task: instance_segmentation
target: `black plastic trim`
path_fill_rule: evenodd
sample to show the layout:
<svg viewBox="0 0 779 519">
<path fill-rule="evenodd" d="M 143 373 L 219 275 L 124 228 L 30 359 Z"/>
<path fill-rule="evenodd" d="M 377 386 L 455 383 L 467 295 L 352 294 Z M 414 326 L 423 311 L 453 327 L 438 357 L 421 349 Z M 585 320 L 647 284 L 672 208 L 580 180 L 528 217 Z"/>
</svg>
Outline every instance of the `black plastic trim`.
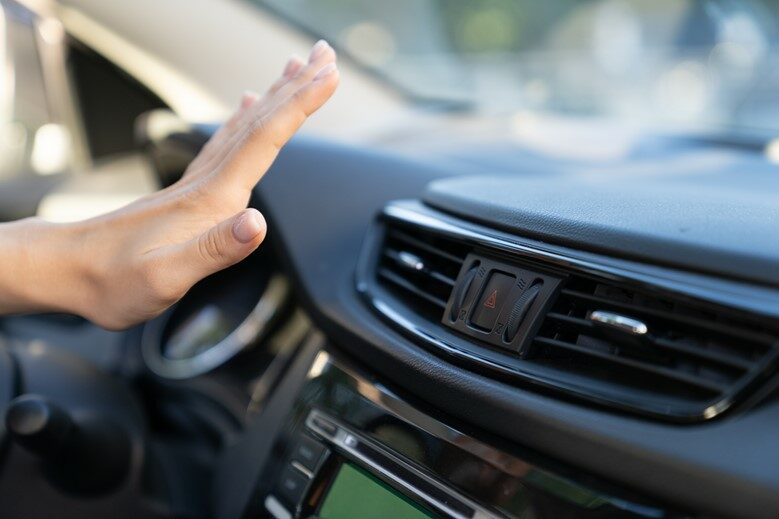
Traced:
<svg viewBox="0 0 779 519">
<path fill-rule="evenodd" d="M 466 222 L 429 208 L 415 201 L 399 201 L 389 203 L 378 218 L 416 227 L 498 253 L 510 254 L 515 258 L 538 261 L 543 265 L 565 272 L 577 272 L 664 295 L 737 311 L 747 319 L 760 320 L 761 325 L 779 329 L 779 295 L 775 290 L 702 276 L 692 276 L 657 267 L 572 251 L 524 239 Z M 698 405 L 681 405 L 672 409 L 661 402 L 650 402 L 645 399 L 614 398 L 608 395 L 594 393 L 574 377 L 560 377 L 560 371 L 526 363 L 448 332 L 444 328 L 403 309 L 405 305 L 375 282 L 372 271 L 382 238 L 379 222 L 366 243 L 358 265 L 356 279 L 358 291 L 373 309 L 407 336 L 430 350 L 478 371 L 505 379 L 527 383 L 538 389 L 554 392 L 605 407 L 681 423 L 697 422 L 713 418 L 732 408 L 757 386 L 774 375 L 779 353 L 779 343 L 755 367 L 759 375 L 704 408 Z"/>
</svg>

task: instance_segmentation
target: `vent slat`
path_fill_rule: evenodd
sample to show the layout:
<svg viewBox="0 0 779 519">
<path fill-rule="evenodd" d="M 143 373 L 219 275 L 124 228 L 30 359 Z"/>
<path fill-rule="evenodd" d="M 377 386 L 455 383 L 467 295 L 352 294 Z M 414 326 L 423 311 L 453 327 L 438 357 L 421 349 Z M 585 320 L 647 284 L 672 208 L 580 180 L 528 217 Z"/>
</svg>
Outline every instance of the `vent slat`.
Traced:
<svg viewBox="0 0 779 519">
<path fill-rule="evenodd" d="M 745 328 L 738 328 L 689 316 L 682 315 L 644 306 L 636 305 L 608 298 L 564 288 L 561 292 L 563 295 L 600 304 L 608 307 L 670 321 L 678 324 L 702 329 L 713 334 L 727 335 L 733 338 L 750 341 L 765 346 L 771 346 L 777 339 L 769 335 L 752 332 Z"/>
<path fill-rule="evenodd" d="M 652 342 L 654 346 L 670 351 L 677 352 L 692 357 L 696 357 L 717 363 L 723 366 L 733 367 L 746 372 L 753 368 L 754 364 L 737 357 L 723 353 L 711 351 L 689 346 L 670 340 L 659 338 L 652 338 Z"/>
<path fill-rule="evenodd" d="M 429 276 L 436 280 L 446 284 L 453 288 L 456 280 L 442 273 L 427 267 L 421 270 L 417 270 L 415 271 Z M 388 258 L 394 261 L 399 267 L 408 268 L 401 258 L 399 251 L 388 248 L 382 253 Z"/>
<path fill-rule="evenodd" d="M 379 282 L 384 284 L 392 292 L 411 310 L 425 317 L 435 321 L 439 320 L 455 285 L 457 276 L 470 250 L 469 246 L 434 234 L 404 226 L 388 225 L 380 253 L 376 274 Z"/>
<path fill-rule="evenodd" d="M 710 380 L 690 375 L 671 369 L 656 366 L 643 362 L 607 353 L 559 340 L 543 337 L 536 337 L 535 342 L 545 345 L 559 348 L 596 358 L 657 376 L 670 381 L 687 385 L 692 388 L 701 389 L 717 394 L 727 390 L 727 385 Z"/>
<path fill-rule="evenodd" d="M 614 401 L 630 400 L 632 406 L 641 407 L 647 404 L 630 396 L 630 391 L 638 391 L 665 407 L 667 413 L 693 406 L 702 414 L 715 403 L 733 398 L 749 384 L 764 366 L 764 359 L 777 348 L 777 339 L 768 328 L 757 325 L 726 309 L 655 294 L 586 276 L 571 274 L 567 279 L 537 333 L 527 360 L 558 369 L 592 383 L 592 392 L 607 393 Z M 646 324 L 646 333 L 635 333 L 627 328 L 591 321 L 588 317 L 597 311 L 616 314 L 614 318 Z"/>
<path fill-rule="evenodd" d="M 446 308 L 446 301 L 438 298 L 418 288 L 406 279 L 399 276 L 393 272 L 387 269 L 382 268 L 378 270 L 378 275 L 408 291 L 417 296 L 420 297 L 442 309 Z"/>
<path fill-rule="evenodd" d="M 666 351 L 679 353 L 686 356 L 712 362 L 724 367 L 733 368 L 743 371 L 748 371 L 753 365 L 753 364 L 741 358 L 719 352 L 694 347 L 682 344 L 678 342 L 652 336 L 648 336 L 646 340 L 653 347 Z M 598 328 L 594 323 L 589 320 L 552 312 L 546 315 L 550 319 L 567 323 L 577 327 L 583 332 L 598 333 Z"/>
<path fill-rule="evenodd" d="M 389 236 L 396 239 L 412 245 L 427 252 L 434 254 L 449 261 L 460 265 L 465 259 L 466 254 L 461 257 L 450 253 L 418 239 L 406 233 L 393 228 L 389 233 Z"/>
</svg>

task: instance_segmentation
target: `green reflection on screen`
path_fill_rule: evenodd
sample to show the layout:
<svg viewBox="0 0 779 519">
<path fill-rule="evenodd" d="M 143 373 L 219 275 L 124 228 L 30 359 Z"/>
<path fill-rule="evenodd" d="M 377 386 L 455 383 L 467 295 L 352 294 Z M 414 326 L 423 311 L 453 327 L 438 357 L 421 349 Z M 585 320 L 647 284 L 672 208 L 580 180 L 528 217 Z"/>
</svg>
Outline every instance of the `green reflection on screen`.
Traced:
<svg viewBox="0 0 779 519">
<path fill-rule="evenodd" d="M 376 479 L 361 469 L 349 464 L 343 464 L 340 469 L 326 497 L 319 514 L 320 519 L 382 519 L 386 518 L 399 519 L 428 519 L 436 517 L 417 505 L 395 490 Z"/>
</svg>

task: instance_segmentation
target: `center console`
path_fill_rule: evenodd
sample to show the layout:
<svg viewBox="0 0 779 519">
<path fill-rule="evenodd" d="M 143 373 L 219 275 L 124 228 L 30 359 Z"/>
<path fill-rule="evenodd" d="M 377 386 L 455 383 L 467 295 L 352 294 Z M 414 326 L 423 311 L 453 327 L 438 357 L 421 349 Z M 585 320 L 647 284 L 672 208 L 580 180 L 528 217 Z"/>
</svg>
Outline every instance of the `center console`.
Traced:
<svg viewBox="0 0 779 519">
<path fill-rule="evenodd" d="M 293 398 L 294 402 L 272 440 L 264 460 L 243 460 L 247 462 L 262 461 L 248 506 L 242 511 L 244 517 L 347 519 L 376 517 L 411 518 L 446 517 L 469 518 L 525 517 L 544 518 L 677 517 L 681 515 L 656 502 L 629 493 L 532 452 L 473 431 L 400 394 L 324 346 L 312 358 Z"/>
</svg>

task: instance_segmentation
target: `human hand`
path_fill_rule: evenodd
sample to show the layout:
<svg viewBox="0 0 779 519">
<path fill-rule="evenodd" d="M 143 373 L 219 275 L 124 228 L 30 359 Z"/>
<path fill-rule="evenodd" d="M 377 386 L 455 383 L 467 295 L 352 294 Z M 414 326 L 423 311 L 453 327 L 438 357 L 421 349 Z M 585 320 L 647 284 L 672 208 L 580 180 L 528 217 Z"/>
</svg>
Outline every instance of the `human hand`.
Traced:
<svg viewBox="0 0 779 519">
<path fill-rule="evenodd" d="M 214 135 L 190 165 L 180 181 L 167 188 L 105 215 L 73 224 L 56 224 L 30 219 L 0 226 L 0 251 L 8 268 L 0 274 L 0 312 L 59 311 L 79 314 L 105 328 L 121 329 L 156 316 L 183 296 L 196 282 L 245 258 L 259 246 L 266 234 L 266 223 L 257 209 L 246 209 L 252 189 L 272 164 L 281 148 L 295 133 L 309 116 L 323 105 L 335 91 L 339 80 L 334 50 L 321 40 L 313 47 L 307 63 L 295 58 L 289 61 L 282 75 L 263 96 L 245 94 L 238 110 Z"/>
</svg>

